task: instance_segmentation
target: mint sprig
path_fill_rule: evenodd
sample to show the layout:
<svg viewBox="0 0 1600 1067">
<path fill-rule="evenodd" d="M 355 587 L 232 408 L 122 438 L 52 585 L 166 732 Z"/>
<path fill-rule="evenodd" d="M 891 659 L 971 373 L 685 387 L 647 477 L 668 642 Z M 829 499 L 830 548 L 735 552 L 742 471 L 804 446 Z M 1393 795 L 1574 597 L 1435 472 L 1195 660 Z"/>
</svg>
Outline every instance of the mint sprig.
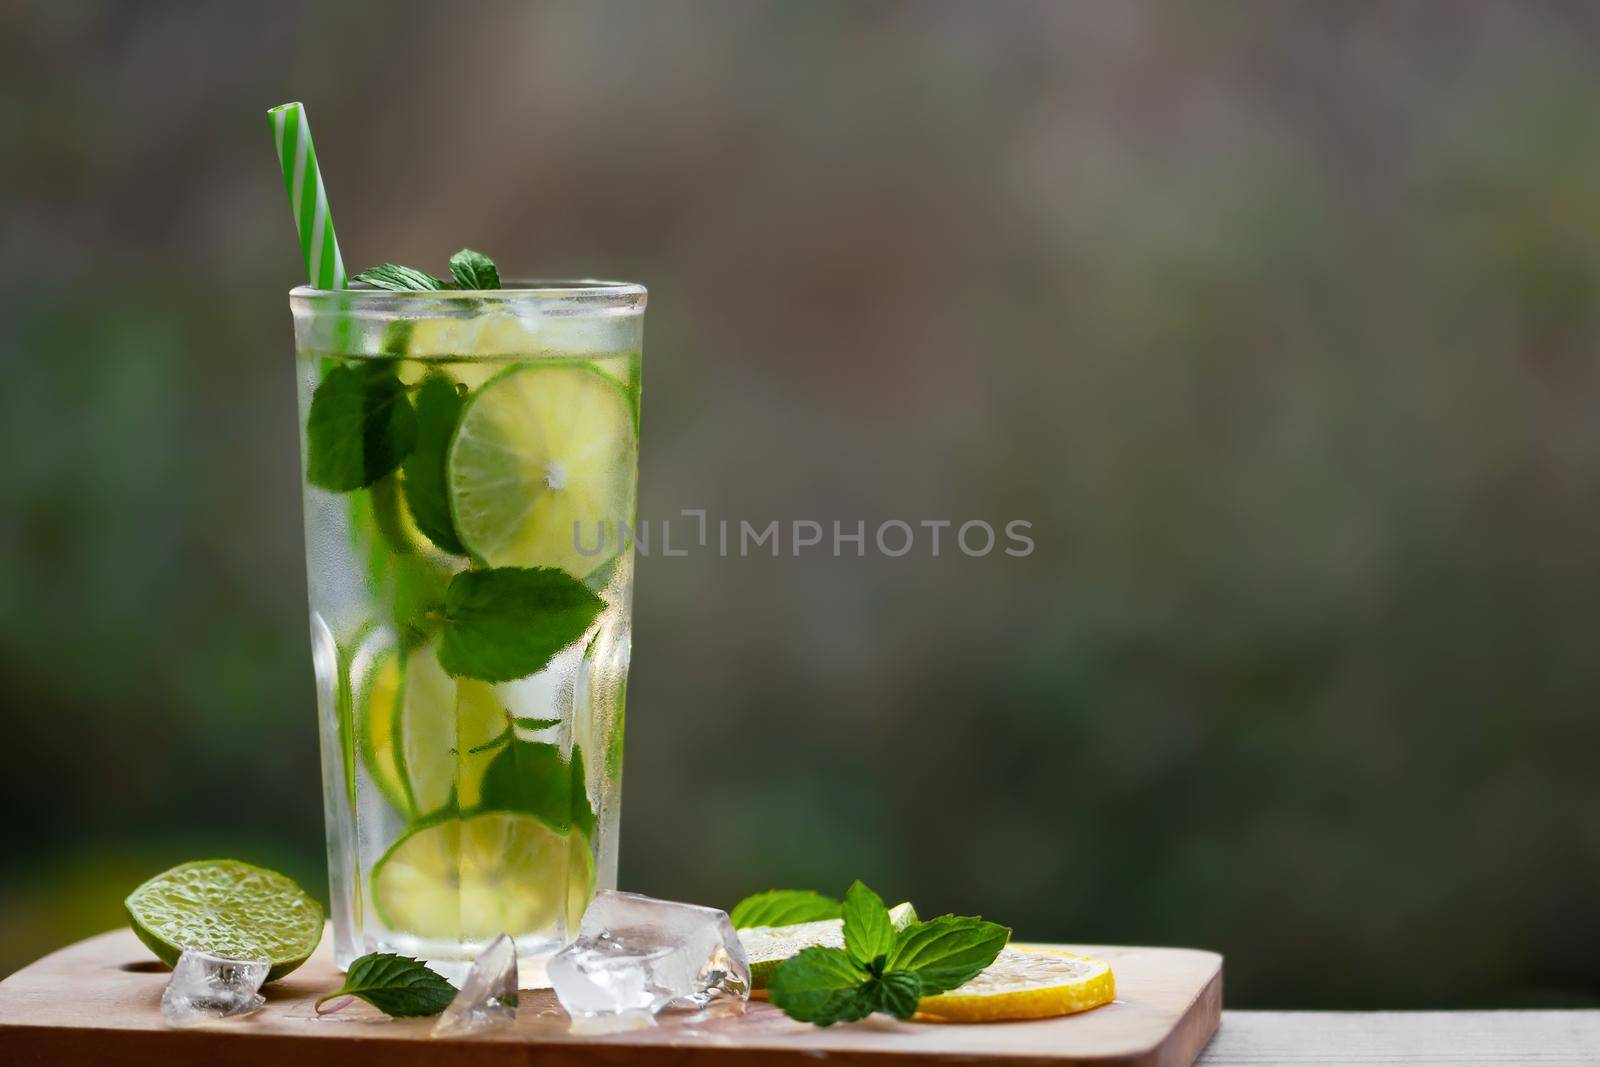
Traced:
<svg viewBox="0 0 1600 1067">
<path fill-rule="evenodd" d="M 903 1019 L 913 1016 L 921 999 L 959 987 L 991 964 L 1009 939 L 1010 929 L 977 918 L 945 916 L 895 931 L 881 898 L 858 880 L 849 888 L 842 906 L 845 948 L 811 947 L 778 965 L 768 983 L 771 1002 L 793 1018 L 823 1026 L 860 1019 L 879 1011 Z"/>
<path fill-rule="evenodd" d="M 354 276 L 353 280 L 391 291 L 436 291 L 454 288 L 465 290 L 488 290 L 502 287 L 498 270 L 491 257 L 470 248 L 463 248 L 454 254 L 448 263 L 452 280 L 448 281 L 418 269 L 393 263 L 384 263 L 367 269 Z"/>
<path fill-rule="evenodd" d="M 375 953 L 359 957 L 350 964 L 343 987 L 321 997 L 313 1005 L 318 1014 L 322 1014 L 322 1004 L 341 996 L 355 996 L 393 1017 L 431 1016 L 442 1012 L 455 997 L 456 991 L 449 982 L 416 959 L 391 953 Z"/>
<path fill-rule="evenodd" d="M 730 912 L 730 921 L 736 929 L 785 925 L 840 918 L 843 906 L 840 901 L 809 890 L 771 890 L 749 896 L 740 901 Z"/>
</svg>

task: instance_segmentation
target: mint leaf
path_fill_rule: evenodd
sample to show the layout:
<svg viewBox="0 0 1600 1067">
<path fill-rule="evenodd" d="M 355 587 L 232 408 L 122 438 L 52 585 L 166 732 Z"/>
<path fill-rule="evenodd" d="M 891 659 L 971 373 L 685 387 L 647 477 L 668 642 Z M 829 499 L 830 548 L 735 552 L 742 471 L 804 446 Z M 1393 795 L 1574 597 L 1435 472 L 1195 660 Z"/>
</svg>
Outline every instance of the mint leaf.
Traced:
<svg viewBox="0 0 1600 1067">
<path fill-rule="evenodd" d="M 870 980 L 862 989 L 861 994 L 872 1006 L 872 1010 L 884 1012 L 901 1019 L 907 1019 L 915 1014 L 918 1004 L 924 993 L 922 981 L 916 973 L 908 971 L 888 971 L 879 977 Z"/>
<path fill-rule="evenodd" d="M 920 978 L 924 995 L 932 995 L 956 988 L 975 976 L 992 963 L 1009 939 L 1010 929 L 980 919 L 947 915 L 925 922 L 914 923 L 899 933 L 887 960 L 887 971 L 911 971 Z"/>
<path fill-rule="evenodd" d="M 380 349 L 384 354 L 403 356 L 407 353 L 414 328 L 414 321 L 402 319 L 390 322 L 385 328 L 380 344 Z"/>
<path fill-rule="evenodd" d="M 556 746 L 548 743 L 513 740 L 489 762 L 481 784 L 481 807 L 486 810 L 525 812 L 536 816 L 559 833 L 564 833 L 572 826 L 571 768 Z"/>
<path fill-rule="evenodd" d="M 514 724 L 519 728 L 531 731 L 538 731 L 548 729 L 560 725 L 562 720 L 549 718 L 513 717 Z"/>
<path fill-rule="evenodd" d="M 368 269 L 354 276 L 353 280 L 367 283 L 377 288 L 393 291 L 432 291 L 445 289 L 445 282 L 427 273 L 413 268 L 390 263 L 386 263 Z"/>
<path fill-rule="evenodd" d="M 393 1017 L 426 1016 L 441 1013 L 454 999 L 456 991 L 445 979 L 415 959 L 391 953 L 376 953 L 363 956 L 353 961 L 348 969 L 343 987 L 318 999 L 314 1005 L 320 1015 L 323 1002 L 342 996 L 356 996 Z"/>
<path fill-rule="evenodd" d="M 346 492 L 369 486 L 400 466 L 415 445 L 418 431 L 417 418 L 391 360 L 363 360 L 353 364 L 342 364 L 329 370 L 313 394 L 307 421 L 307 478 L 312 484 L 336 492 Z"/>
<path fill-rule="evenodd" d="M 850 887 L 845 896 L 842 909 L 844 939 L 848 954 L 855 965 L 866 968 L 881 957 L 886 957 L 896 945 L 896 933 L 882 899 L 858 879 Z"/>
<path fill-rule="evenodd" d="M 596 816 L 587 794 L 581 749 L 575 746 L 569 761 L 554 744 L 512 740 L 491 760 L 485 771 L 481 786 L 481 809 L 523 812 L 536 816 L 560 834 L 575 828 L 587 838 L 592 837 L 596 823 Z"/>
<path fill-rule="evenodd" d="M 482 290 L 497 289 L 501 287 L 500 279 L 495 263 L 483 253 L 467 248 L 463 248 L 451 257 L 449 265 L 452 276 L 459 287 L 466 290 Z"/>
<path fill-rule="evenodd" d="M 896 931 L 881 898 L 859 880 L 849 888 L 841 905 L 815 893 L 777 890 L 749 897 L 737 904 L 730 916 L 736 928 L 823 919 L 830 907 L 837 908 L 843 919 L 844 949 L 812 947 L 777 965 L 767 984 L 773 1004 L 795 1019 L 825 1026 L 883 1012 L 905 1020 L 914 1016 L 921 998 L 959 987 L 991 964 L 1009 939 L 1010 929 L 975 918 L 945 916 Z"/>
<path fill-rule="evenodd" d="M 771 1002 L 793 1018 L 821 1026 L 863 1018 L 874 1010 L 873 1005 L 860 991 L 867 977 L 850 959 L 844 950 L 824 947 L 811 947 L 782 962 L 769 978 L 768 989 Z"/>
<path fill-rule="evenodd" d="M 522 678 L 544 668 L 554 655 L 584 635 L 604 605 L 603 600 L 565 572 L 554 568 L 506 567 L 459 572 L 452 580 L 446 592 L 439 658 L 441 667 L 451 676 L 501 682 Z"/>
<path fill-rule="evenodd" d="M 772 890 L 745 897 L 730 911 L 730 920 L 736 929 L 766 926 L 773 926 L 840 918 L 842 905 L 839 901 L 808 890 Z"/>
<path fill-rule="evenodd" d="M 418 529 L 443 551 L 457 555 L 466 555 L 454 527 L 445 475 L 446 456 L 463 403 L 462 395 L 452 381 L 440 373 L 430 373 L 423 380 L 416 394 L 415 405 L 417 433 L 415 447 L 403 464 L 405 498 Z"/>
</svg>

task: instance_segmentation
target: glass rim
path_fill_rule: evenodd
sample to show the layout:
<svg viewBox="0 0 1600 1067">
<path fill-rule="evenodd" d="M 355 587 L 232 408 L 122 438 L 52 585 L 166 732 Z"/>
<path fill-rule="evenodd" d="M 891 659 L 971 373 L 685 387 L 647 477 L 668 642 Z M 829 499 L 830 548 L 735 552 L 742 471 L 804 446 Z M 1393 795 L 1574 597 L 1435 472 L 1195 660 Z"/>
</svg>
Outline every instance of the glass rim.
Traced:
<svg viewBox="0 0 1600 1067">
<path fill-rule="evenodd" d="M 511 279 L 503 288 L 483 290 L 448 289 L 395 291 L 366 286 L 342 289 L 321 289 L 308 285 L 295 286 L 289 293 L 292 301 L 318 303 L 338 300 L 348 309 L 363 306 L 384 306 L 391 308 L 418 301 L 465 302 L 509 302 L 519 300 L 546 301 L 569 301 L 606 306 L 643 309 L 649 292 L 643 284 L 623 281 L 583 278 L 579 279 Z"/>
</svg>

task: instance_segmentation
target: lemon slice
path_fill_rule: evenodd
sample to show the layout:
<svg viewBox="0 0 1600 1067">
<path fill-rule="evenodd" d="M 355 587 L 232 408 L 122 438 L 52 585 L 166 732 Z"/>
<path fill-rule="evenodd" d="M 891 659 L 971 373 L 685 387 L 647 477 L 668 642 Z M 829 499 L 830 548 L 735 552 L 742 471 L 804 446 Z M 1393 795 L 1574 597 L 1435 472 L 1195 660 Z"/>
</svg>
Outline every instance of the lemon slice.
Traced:
<svg viewBox="0 0 1600 1067">
<path fill-rule="evenodd" d="M 744 928 L 737 931 L 750 965 L 752 989 L 764 989 L 772 972 L 785 960 L 810 947 L 845 947 L 842 919 L 829 919 L 789 925 Z M 916 911 L 908 901 L 890 909 L 889 916 L 896 931 L 917 921 Z"/>
<path fill-rule="evenodd" d="M 990 966 L 967 983 L 949 992 L 920 1000 L 917 1012 L 948 1022 L 978 1022 L 1043 1018 L 1084 1011 L 1111 1002 L 1115 997 L 1114 977 L 1107 962 L 1052 948 L 1007 946 Z"/>
<path fill-rule="evenodd" d="M 455 527 L 462 543 L 476 559 L 491 566 L 557 567 L 580 579 L 609 562 L 620 538 L 618 523 L 632 523 L 637 440 L 629 395 L 616 382 L 587 365 L 527 363 L 513 366 L 478 389 L 465 405 L 445 466 Z M 596 545 L 603 530 L 606 550 L 585 554 L 578 547 Z"/>
<path fill-rule="evenodd" d="M 532 815 L 494 811 L 465 818 L 446 817 L 420 825 L 398 840 L 372 869 L 371 886 L 376 913 L 391 931 L 433 941 L 486 940 L 505 932 L 518 940 L 529 935 L 546 936 L 568 908 L 570 845 L 567 835 L 557 834 Z"/>
</svg>

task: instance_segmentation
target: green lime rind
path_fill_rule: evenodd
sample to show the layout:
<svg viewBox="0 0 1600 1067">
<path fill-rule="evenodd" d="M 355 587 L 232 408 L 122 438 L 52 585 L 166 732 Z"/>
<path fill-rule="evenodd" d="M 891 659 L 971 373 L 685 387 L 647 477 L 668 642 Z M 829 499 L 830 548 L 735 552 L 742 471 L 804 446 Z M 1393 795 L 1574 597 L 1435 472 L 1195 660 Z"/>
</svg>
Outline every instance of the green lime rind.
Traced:
<svg viewBox="0 0 1600 1067">
<path fill-rule="evenodd" d="M 194 947 L 231 958 L 265 960 L 272 965 L 266 981 L 273 981 L 294 971 L 310 957 L 321 940 L 324 926 L 324 908 L 291 879 L 281 873 L 232 859 L 211 859 L 183 863 L 147 880 L 128 895 L 124 902 L 134 934 L 169 967 L 175 965 L 184 948 Z"/>
<path fill-rule="evenodd" d="M 810 922 L 778 926 L 744 928 L 737 931 L 750 965 L 752 988 L 765 988 L 772 974 L 781 963 L 807 948 L 816 947 L 844 948 L 843 919 L 827 919 Z M 895 930 L 901 930 L 918 920 L 915 909 L 908 901 L 890 909 L 889 915 Z"/>
</svg>

